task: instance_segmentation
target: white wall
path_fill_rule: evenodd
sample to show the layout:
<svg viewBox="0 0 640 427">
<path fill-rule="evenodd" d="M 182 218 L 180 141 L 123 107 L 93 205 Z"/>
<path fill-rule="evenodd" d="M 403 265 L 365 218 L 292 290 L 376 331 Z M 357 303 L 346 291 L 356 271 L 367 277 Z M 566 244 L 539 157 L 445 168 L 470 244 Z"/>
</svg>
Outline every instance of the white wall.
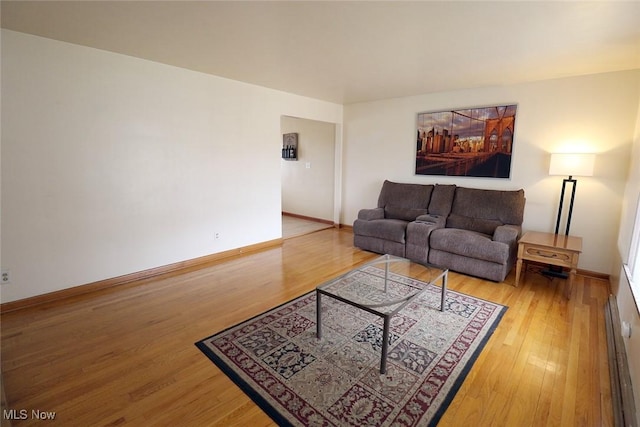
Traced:
<svg viewBox="0 0 640 427">
<path fill-rule="evenodd" d="M 291 117 L 281 117 L 281 133 L 298 133 L 298 161 L 282 160 L 282 211 L 308 217 L 332 221 L 334 220 L 335 158 L 335 144 L 336 128 L 335 124 Z"/>
<path fill-rule="evenodd" d="M 640 200 L 640 109 L 637 116 L 635 135 L 631 160 L 631 166 L 624 195 L 620 231 L 618 238 L 618 252 L 620 262 L 617 264 L 615 274 L 612 274 L 612 281 L 620 316 L 620 322 L 626 321 L 631 325 L 632 333 L 630 338 L 624 338 L 632 383 L 635 387 L 634 394 L 638 424 L 640 421 L 640 307 L 632 295 L 630 285 L 620 263 L 628 261 L 632 232 L 635 221 L 636 208 Z M 640 300 L 640 295 L 635 296 Z"/>
<path fill-rule="evenodd" d="M 585 151 L 597 153 L 594 177 L 579 178 L 570 233 L 584 238 L 579 268 L 609 274 L 612 268 L 622 202 L 638 105 L 638 78 L 640 70 L 552 80 L 526 84 L 440 93 L 344 106 L 343 211 L 342 223 L 351 224 L 357 216 L 358 209 L 374 206 L 383 180 L 423 183 L 453 183 L 461 186 L 496 189 L 524 189 L 527 200 L 523 229 L 553 232 L 555 225 L 562 177 L 548 175 L 549 153 L 557 151 Z M 476 106 L 499 105 L 518 103 L 511 177 L 507 180 L 503 179 L 426 176 L 414 176 L 416 117 L 417 112 L 434 111 Z"/>
<path fill-rule="evenodd" d="M 281 238 L 281 146 L 280 117 L 286 115 L 341 124 L 343 110 L 341 106 L 130 57 L 2 29 L 2 216 L 2 268 L 11 270 L 12 284 L 1 287 L 3 303 L 274 239 Z"/>
</svg>

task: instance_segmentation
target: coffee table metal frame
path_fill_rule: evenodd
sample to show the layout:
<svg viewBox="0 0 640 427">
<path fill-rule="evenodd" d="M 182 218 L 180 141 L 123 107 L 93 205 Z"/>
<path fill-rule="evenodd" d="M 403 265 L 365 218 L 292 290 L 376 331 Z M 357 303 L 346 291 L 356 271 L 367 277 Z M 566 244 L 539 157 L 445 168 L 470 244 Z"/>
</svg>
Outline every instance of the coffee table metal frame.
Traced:
<svg viewBox="0 0 640 427">
<path fill-rule="evenodd" d="M 389 264 L 398 262 L 411 263 L 408 259 L 390 255 L 383 255 L 348 272 L 320 285 L 316 289 L 317 331 L 317 338 L 322 339 L 321 295 L 325 295 L 383 318 L 383 337 L 380 367 L 380 373 L 385 375 L 387 366 L 387 357 L 389 346 L 389 330 L 391 318 L 400 311 L 410 302 L 425 291 L 429 285 L 435 285 L 437 281 L 441 279 L 441 298 L 440 311 L 444 311 L 447 288 L 448 269 L 442 268 L 428 264 L 418 264 L 430 269 L 441 270 L 435 277 L 429 279 L 425 286 L 418 287 L 405 285 L 416 289 L 415 293 L 403 297 L 371 304 L 362 304 L 327 290 L 330 286 L 334 286 L 348 277 L 357 273 L 370 266 L 384 264 L 384 290 L 386 294 L 389 278 Z M 388 312 L 383 311 L 384 307 L 394 306 L 399 305 Z"/>
</svg>

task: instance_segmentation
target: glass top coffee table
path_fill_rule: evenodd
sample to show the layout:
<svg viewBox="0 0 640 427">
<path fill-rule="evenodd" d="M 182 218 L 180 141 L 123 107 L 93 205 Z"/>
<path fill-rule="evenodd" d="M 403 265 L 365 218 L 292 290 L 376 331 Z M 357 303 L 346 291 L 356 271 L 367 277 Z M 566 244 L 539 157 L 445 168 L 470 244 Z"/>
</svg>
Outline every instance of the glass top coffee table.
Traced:
<svg viewBox="0 0 640 427">
<path fill-rule="evenodd" d="M 316 289 L 317 329 L 317 338 L 322 339 L 321 308 L 322 295 L 327 296 L 381 317 L 383 321 L 383 336 L 380 374 L 386 373 L 387 358 L 389 343 L 389 328 L 391 318 L 409 303 L 425 291 L 429 285 L 435 285 L 437 281 L 441 280 L 441 291 L 440 310 L 444 311 L 445 298 L 446 294 L 448 270 L 431 265 L 415 263 L 407 259 L 389 255 L 384 255 L 376 259 L 320 285 Z"/>
</svg>

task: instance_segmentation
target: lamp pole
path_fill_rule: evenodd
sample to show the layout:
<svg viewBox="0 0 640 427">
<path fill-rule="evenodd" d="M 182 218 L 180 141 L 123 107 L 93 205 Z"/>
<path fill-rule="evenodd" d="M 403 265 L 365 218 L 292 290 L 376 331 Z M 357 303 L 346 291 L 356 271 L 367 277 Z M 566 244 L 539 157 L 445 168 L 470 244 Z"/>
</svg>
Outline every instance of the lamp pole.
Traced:
<svg viewBox="0 0 640 427">
<path fill-rule="evenodd" d="M 570 224 L 571 220 L 573 207 L 577 184 L 577 180 L 572 178 L 570 175 L 568 179 L 563 179 L 557 218 L 555 230 L 555 234 L 559 233 L 561 218 L 565 195 L 565 191 L 567 183 L 572 183 L 572 190 L 568 213 L 566 226 L 565 235 L 569 235 Z"/>
</svg>

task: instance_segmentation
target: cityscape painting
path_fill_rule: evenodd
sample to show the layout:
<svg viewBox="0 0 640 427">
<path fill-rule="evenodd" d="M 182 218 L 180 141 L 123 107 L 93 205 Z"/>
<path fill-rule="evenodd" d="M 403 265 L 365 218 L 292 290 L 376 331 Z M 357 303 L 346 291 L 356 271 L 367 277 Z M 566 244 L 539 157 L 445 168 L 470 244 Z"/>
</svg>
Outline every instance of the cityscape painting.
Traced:
<svg viewBox="0 0 640 427">
<path fill-rule="evenodd" d="M 415 174 L 420 175 L 438 175 L 501 178 L 510 178 L 511 161 L 517 105 L 509 105 L 484 107 L 422 113 L 417 114 L 417 133 Z"/>
</svg>

